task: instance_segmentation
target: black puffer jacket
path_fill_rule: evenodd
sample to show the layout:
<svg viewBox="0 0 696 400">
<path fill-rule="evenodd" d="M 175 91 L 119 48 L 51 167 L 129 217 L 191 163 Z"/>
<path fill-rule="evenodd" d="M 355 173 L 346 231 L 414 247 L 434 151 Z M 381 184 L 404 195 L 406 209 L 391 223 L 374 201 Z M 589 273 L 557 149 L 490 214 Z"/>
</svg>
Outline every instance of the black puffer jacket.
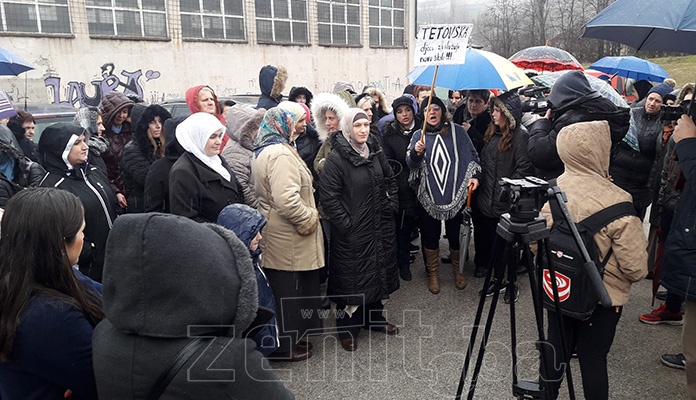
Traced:
<svg viewBox="0 0 696 400">
<path fill-rule="evenodd" d="M 500 200 L 501 188 L 499 181 L 504 177 L 515 179 L 523 178 L 534 174 L 534 169 L 527 152 L 527 145 L 529 136 L 527 131 L 521 123 L 521 103 L 518 95 L 509 92 L 498 97 L 493 97 L 491 101 L 492 105 L 499 106 L 508 119 L 514 119 L 514 125 L 510 128 L 514 130 L 511 149 L 501 153 L 498 148 L 502 135 L 497 126 L 495 133 L 489 140 L 481 151 L 480 156 L 482 171 L 482 177 L 478 190 L 477 205 L 483 214 L 491 218 L 498 218 L 509 209 L 509 204 Z"/>
<path fill-rule="evenodd" d="M 332 136 L 332 151 L 326 160 L 319 184 L 320 199 L 331 224 L 330 258 L 331 272 L 329 280 L 328 293 L 338 305 L 362 305 L 385 299 L 400 286 L 396 261 L 395 215 L 398 207 L 397 186 L 385 156 L 371 137 L 367 141 L 371 154 L 366 158 L 359 156 L 340 132 Z"/>
<path fill-rule="evenodd" d="M 215 222 L 221 210 L 229 204 L 238 203 L 244 204 L 243 189 L 223 158 L 222 164 L 230 173 L 232 180 L 228 181 L 219 174 L 204 164 L 189 152 L 184 152 L 174 164 L 169 172 L 169 189 L 170 209 L 171 213 L 188 217 L 200 222 Z"/>
<path fill-rule="evenodd" d="M 387 124 L 383 128 L 383 147 L 385 156 L 390 162 L 396 178 L 398 187 L 399 211 L 409 210 L 413 211 L 417 208 L 418 202 L 416 194 L 413 188 L 409 184 L 408 179 L 410 171 L 406 163 L 406 155 L 408 147 L 414 132 L 422 126 L 422 120 L 416 116 L 414 120 L 414 127 L 409 131 L 401 131 L 399 122 L 395 120 Z M 395 166 L 399 164 L 398 171 Z"/>
<path fill-rule="evenodd" d="M 67 123 L 57 123 L 45 128 L 39 143 L 39 149 L 45 161 L 45 167 L 48 172 L 41 183 L 40 187 L 54 187 L 68 191 L 79 197 L 83 205 L 85 214 L 85 243 L 78 263 L 80 271 L 97 281 L 101 281 L 106 241 L 116 216 L 118 205 L 117 199 L 107 177 L 98 169 L 86 163 L 70 170 L 62 157 L 64 151 L 72 135 L 80 136 L 84 129 L 75 124 Z"/>
<path fill-rule="evenodd" d="M 45 174 L 45 170 L 38 163 L 31 161 L 28 157 L 21 155 L 19 151 L 10 144 L 0 140 L 0 161 L 4 160 L 6 156 L 13 161 L 14 166 L 11 180 L 0 171 L 0 208 L 4 208 L 6 204 L 13 195 L 25 188 L 38 186 Z"/>
<path fill-rule="evenodd" d="M 136 104 L 131 111 L 132 119 L 135 123 L 135 127 L 131 141 L 124 147 L 121 163 L 124 182 L 130 194 L 128 198 L 128 213 L 145 212 L 144 196 L 145 183 L 148 171 L 153 162 L 160 157 L 155 155 L 156 150 L 148 136 L 149 123 L 154 121 L 155 117 L 159 117 L 162 124 L 172 116 L 166 109 L 158 105 L 145 106 L 141 104 Z M 154 139 L 158 150 L 162 145 L 161 139 Z"/>
<path fill-rule="evenodd" d="M 571 71 L 562 76 L 555 84 L 549 97 L 553 107 L 552 121 L 542 117 L 532 124 L 529 131 L 528 151 L 531 161 L 536 169 L 536 176 L 547 180 L 557 178 L 564 170 L 563 164 L 559 157 L 556 147 L 556 140 L 558 133 L 564 127 L 579 122 L 603 120 L 609 121 L 612 143 L 619 143 L 628 130 L 630 116 L 628 108 L 620 108 L 591 88 L 582 71 Z"/>
<path fill-rule="evenodd" d="M 185 151 L 179 144 L 175 135 L 176 127 L 187 117 L 178 117 L 166 120 L 163 128 L 166 139 L 165 143 L 166 149 L 165 157 L 157 160 L 153 162 L 148 171 L 145 182 L 144 191 L 144 204 L 145 212 L 159 212 L 170 213 L 169 200 L 169 174 L 172 167 L 178 159 Z"/>
<path fill-rule="evenodd" d="M 295 146 L 299 154 L 311 172 L 314 179 L 316 181 L 318 177 L 314 169 L 314 161 L 318 151 L 322 144 L 320 140 L 316 129 L 311 125 L 307 123 L 305 130 L 295 141 Z"/>
</svg>

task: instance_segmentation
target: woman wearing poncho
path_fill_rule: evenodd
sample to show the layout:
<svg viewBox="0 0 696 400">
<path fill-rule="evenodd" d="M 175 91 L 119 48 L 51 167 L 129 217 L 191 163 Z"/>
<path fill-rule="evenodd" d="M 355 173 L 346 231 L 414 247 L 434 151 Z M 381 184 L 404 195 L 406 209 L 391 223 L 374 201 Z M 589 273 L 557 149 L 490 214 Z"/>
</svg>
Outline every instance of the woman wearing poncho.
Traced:
<svg viewBox="0 0 696 400">
<path fill-rule="evenodd" d="M 409 180 L 416 189 L 417 198 L 420 206 L 418 210 L 422 233 L 421 239 L 425 260 L 429 291 L 434 294 L 438 294 L 440 290 L 438 270 L 440 262 L 439 251 L 439 243 L 441 232 L 441 221 L 445 221 L 445 228 L 449 244 L 456 289 L 464 289 L 466 285 L 465 277 L 459 273 L 459 232 L 462 219 L 462 209 L 466 203 L 469 184 L 473 185 L 474 190 L 478 185 L 478 175 L 481 171 L 478 155 L 467 133 L 461 126 L 451 123 L 448 117 L 444 103 L 438 97 L 433 97 L 431 106 L 427 111 L 427 98 L 421 105 L 427 122 L 424 143 L 420 141 L 423 132 L 419 130 L 413 134 L 406 157 L 410 172 Z"/>
<path fill-rule="evenodd" d="M 324 266 L 323 240 L 314 198 L 311 173 L 302 159 L 290 143 L 294 140 L 295 115 L 288 111 L 273 107 L 266 112 L 254 144 L 255 158 L 252 162 L 252 176 L 258 201 L 258 208 L 267 221 L 261 243 L 263 254 L 261 263 L 272 288 L 278 310 L 278 321 L 280 345 L 277 351 L 267 358 L 273 360 L 300 361 L 311 357 L 311 344 L 305 340 L 305 335 L 322 333 L 322 322 L 317 311 L 321 306 L 319 269 Z"/>
</svg>

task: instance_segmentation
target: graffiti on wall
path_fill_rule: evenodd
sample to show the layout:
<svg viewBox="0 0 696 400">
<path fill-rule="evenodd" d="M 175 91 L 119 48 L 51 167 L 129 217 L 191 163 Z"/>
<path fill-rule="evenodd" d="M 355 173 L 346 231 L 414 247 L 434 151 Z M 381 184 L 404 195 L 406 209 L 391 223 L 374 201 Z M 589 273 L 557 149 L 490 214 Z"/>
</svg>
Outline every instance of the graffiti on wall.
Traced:
<svg viewBox="0 0 696 400">
<path fill-rule="evenodd" d="M 107 94 L 114 91 L 119 91 L 127 95 L 136 95 L 143 98 L 144 94 L 141 77 L 145 82 L 160 78 L 160 71 L 147 70 L 143 75 L 142 70 L 130 71 L 122 70 L 119 76 L 115 74 L 115 63 L 106 63 L 101 66 L 101 73 L 89 82 L 90 88 L 86 82 L 70 81 L 63 87 L 61 83 L 61 78 L 57 76 L 50 76 L 44 79 L 44 83 L 52 103 L 57 104 L 69 105 L 75 107 L 98 106 L 102 98 Z"/>
</svg>

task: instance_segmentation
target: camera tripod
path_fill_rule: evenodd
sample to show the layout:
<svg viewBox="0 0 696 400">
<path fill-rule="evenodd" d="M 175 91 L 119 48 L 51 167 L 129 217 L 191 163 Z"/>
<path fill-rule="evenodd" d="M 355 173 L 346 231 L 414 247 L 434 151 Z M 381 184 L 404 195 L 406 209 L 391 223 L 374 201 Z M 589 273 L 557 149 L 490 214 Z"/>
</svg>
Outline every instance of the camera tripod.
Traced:
<svg viewBox="0 0 696 400">
<path fill-rule="evenodd" d="M 520 192 L 520 187 L 512 188 L 511 200 L 513 204 L 510 213 L 502 216 L 496 230 L 491 266 L 486 275 L 475 317 L 463 368 L 457 392 L 456 399 L 461 399 L 486 299 L 486 289 L 490 287 L 492 275 L 496 278 L 493 290 L 493 295 L 468 392 L 468 399 L 473 399 L 476 386 L 489 337 L 505 273 L 507 273 L 507 291 L 513 291 L 517 282 L 517 268 L 520 250 L 523 254 L 523 259 L 528 269 L 538 338 L 537 347 L 540 354 L 540 371 L 543 377 L 550 377 L 549 371 L 555 366 L 546 364 L 553 358 L 544 333 L 542 287 L 543 281 L 541 265 L 535 266 L 529 244 L 536 241 L 538 245 L 538 261 L 545 256 L 547 267 L 550 273 L 555 313 L 561 315 L 555 269 L 553 265 L 548 241 L 549 231 L 546 225 L 546 220 L 537 214 L 543 202 L 542 197 L 556 203 L 562 211 L 565 220 L 571 228 L 576 244 L 581 248 L 585 262 L 590 259 L 565 203 L 564 195 L 557 186 L 549 187 L 546 182 L 536 179 L 528 178 L 535 186 L 522 186 L 522 188 L 540 189 L 535 201 L 524 202 L 532 197 Z M 517 351 L 515 301 L 510 301 L 510 322 L 512 365 L 512 389 L 515 399 L 536 399 L 545 400 L 550 397 L 545 380 L 532 381 L 517 379 Z M 589 263 L 588 272 L 592 278 L 595 291 L 599 293 L 602 304 L 611 304 L 599 274 L 594 267 L 594 263 Z M 556 318 L 558 331 L 561 337 L 560 355 L 562 360 L 567 360 L 570 349 L 566 348 L 563 325 L 563 318 Z M 566 363 L 564 370 L 570 399 L 575 399 L 573 382 L 569 364 Z M 500 183 L 504 186 L 513 183 L 529 184 L 522 181 L 509 181 Z"/>
</svg>

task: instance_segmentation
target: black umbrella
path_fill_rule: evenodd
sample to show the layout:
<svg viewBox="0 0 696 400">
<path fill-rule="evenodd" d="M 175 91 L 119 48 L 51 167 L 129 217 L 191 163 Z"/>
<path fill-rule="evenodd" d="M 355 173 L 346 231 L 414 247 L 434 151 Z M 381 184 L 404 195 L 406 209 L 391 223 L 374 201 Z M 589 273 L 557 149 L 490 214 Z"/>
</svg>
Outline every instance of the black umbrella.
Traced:
<svg viewBox="0 0 696 400">
<path fill-rule="evenodd" d="M 638 3 L 634 0 L 617 0 L 606 8 L 584 25 L 585 30 L 582 37 L 602 39 L 625 44 L 639 50 L 650 50 L 684 52 L 696 55 L 696 0 L 643 0 Z"/>
</svg>

